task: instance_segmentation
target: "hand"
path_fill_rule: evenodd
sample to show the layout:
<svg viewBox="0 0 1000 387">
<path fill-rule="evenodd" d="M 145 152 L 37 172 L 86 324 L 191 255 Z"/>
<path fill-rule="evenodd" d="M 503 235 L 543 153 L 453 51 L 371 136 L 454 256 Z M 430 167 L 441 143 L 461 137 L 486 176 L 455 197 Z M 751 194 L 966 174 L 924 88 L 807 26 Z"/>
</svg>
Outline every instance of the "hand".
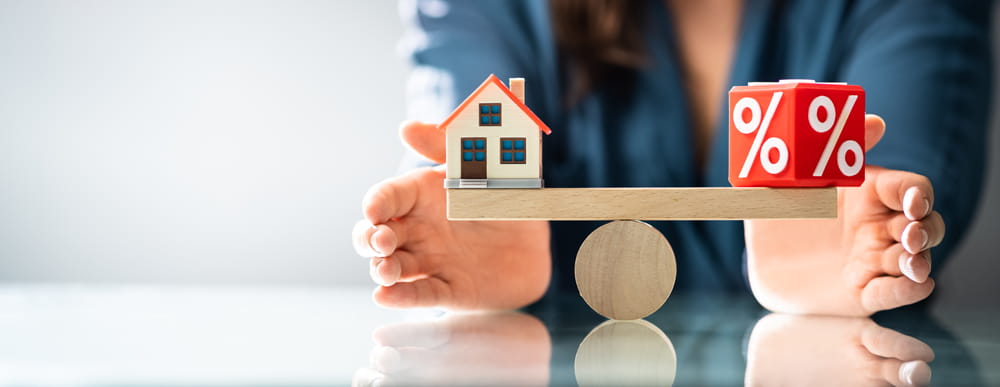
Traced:
<svg viewBox="0 0 1000 387">
<path fill-rule="evenodd" d="M 928 278 L 931 268 L 930 248 L 939 245 L 946 231 L 941 215 L 932 209 L 934 198 L 931 183 L 926 177 L 912 173 L 866 165 L 866 181 L 859 188 L 839 188 L 837 220 L 754 220 L 745 222 L 749 279 L 754 295 L 763 306 L 773 311 L 793 313 L 812 313 L 863 316 L 917 302 L 929 296 L 934 288 L 934 281 Z M 868 115 L 865 122 L 866 140 L 869 149 L 877 143 L 885 131 L 885 122 L 876 115 Z"/>
<path fill-rule="evenodd" d="M 391 178 L 373 186 L 365 196 L 362 206 L 365 219 L 357 223 L 353 231 L 354 246 L 361 256 L 372 257 L 370 275 L 379 286 L 372 295 L 376 303 L 389 307 L 442 307 L 454 309 L 510 309 L 524 306 L 540 298 L 546 290 L 551 272 L 548 222 L 542 221 L 501 222 L 495 221 L 447 221 L 446 216 L 446 195 L 443 186 L 444 168 L 428 168 L 415 170 L 398 177 Z M 402 140 L 414 150 L 431 160 L 440 163 L 445 161 L 445 135 L 434 125 L 408 121 L 400 129 Z"/>
<path fill-rule="evenodd" d="M 770 386 L 779 385 L 802 386 L 880 386 L 888 384 L 898 386 L 923 385 L 930 384 L 931 370 L 927 363 L 934 359 L 934 352 L 928 345 L 914 338 L 879 326 L 870 319 L 854 317 L 804 316 L 770 314 L 758 321 L 751 333 L 747 348 L 747 366 L 745 381 L 746 386 Z"/>
<path fill-rule="evenodd" d="M 379 385 L 477 385 L 487 381 L 492 385 L 547 385 L 549 381 L 550 358 L 552 346 L 546 328 L 538 319 L 522 313 L 504 312 L 505 313 L 447 315 L 439 320 L 401 323 L 381 327 L 372 334 L 376 344 L 370 353 L 370 368 L 362 368 L 355 373 L 353 382 L 354 386 Z"/>
</svg>

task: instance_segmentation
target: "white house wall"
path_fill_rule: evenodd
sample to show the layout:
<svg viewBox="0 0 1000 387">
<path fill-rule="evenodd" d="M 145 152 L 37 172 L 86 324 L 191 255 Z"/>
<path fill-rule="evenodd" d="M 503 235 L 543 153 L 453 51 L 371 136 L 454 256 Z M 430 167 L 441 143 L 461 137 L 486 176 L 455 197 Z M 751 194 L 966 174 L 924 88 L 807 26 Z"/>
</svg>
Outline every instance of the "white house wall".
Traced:
<svg viewBox="0 0 1000 387">
<path fill-rule="evenodd" d="M 461 179 L 461 146 L 460 142 L 462 137 L 485 137 L 487 153 L 487 179 L 536 179 L 541 177 L 540 154 L 540 131 L 538 126 L 494 84 L 490 84 L 478 95 L 477 99 L 465 107 L 451 123 L 446 132 L 447 142 L 446 146 L 447 168 L 446 176 L 450 179 Z M 500 137 L 522 137 L 526 138 L 525 164 L 500 164 Z M 479 126 L 479 103 L 497 103 L 501 103 L 501 126 Z"/>
</svg>

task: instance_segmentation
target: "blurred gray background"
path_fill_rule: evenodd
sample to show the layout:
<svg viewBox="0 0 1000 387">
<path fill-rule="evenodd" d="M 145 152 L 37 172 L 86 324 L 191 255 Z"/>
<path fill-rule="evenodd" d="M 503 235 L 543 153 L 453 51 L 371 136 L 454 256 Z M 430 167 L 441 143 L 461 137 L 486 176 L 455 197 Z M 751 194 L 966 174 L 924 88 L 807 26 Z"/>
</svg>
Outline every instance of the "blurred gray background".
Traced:
<svg viewBox="0 0 1000 387">
<path fill-rule="evenodd" d="M 120 0 L 114 1 L 0 0 L 0 265 L 1 281 L 42 281 L 191 283 L 292 284 L 369 283 L 367 262 L 354 254 L 348 237 L 354 221 L 360 218 L 360 200 L 368 186 L 396 172 L 403 148 L 395 133 L 402 116 L 405 63 L 394 51 L 401 29 L 395 1 L 190 1 Z"/>
<path fill-rule="evenodd" d="M 395 1 L 112 1 L 0 0 L 0 282 L 124 282 L 128 283 L 368 285 L 367 261 L 354 255 L 348 234 L 360 214 L 360 200 L 369 185 L 395 173 L 403 148 L 395 135 L 402 116 L 405 63 L 395 49 L 401 30 Z M 956 303 L 999 295 L 1000 240 L 1000 136 L 991 137 L 993 156 L 982 208 L 969 237 L 948 267 L 938 273 L 938 298 Z"/>
</svg>

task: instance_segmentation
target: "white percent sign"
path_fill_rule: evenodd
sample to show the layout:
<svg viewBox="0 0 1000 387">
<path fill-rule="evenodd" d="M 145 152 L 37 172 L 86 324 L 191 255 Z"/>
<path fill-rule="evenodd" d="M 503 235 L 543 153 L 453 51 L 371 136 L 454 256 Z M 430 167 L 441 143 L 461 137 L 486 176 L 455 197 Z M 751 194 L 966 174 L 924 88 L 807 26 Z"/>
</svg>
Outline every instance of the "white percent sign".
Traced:
<svg viewBox="0 0 1000 387">
<path fill-rule="evenodd" d="M 789 153 L 786 143 L 779 138 L 773 137 L 769 138 L 765 141 L 766 134 L 784 92 L 774 92 L 762 120 L 760 105 L 755 98 L 749 97 L 742 98 L 736 103 L 732 114 L 734 125 L 740 133 L 749 134 L 757 132 L 739 175 L 740 178 L 746 178 L 755 159 L 760 155 L 761 166 L 770 174 L 776 174 L 782 172 L 788 164 Z M 778 150 L 778 160 L 772 162 L 769 157 L 771 149 Z M 743 119 L 743 111 L 749 109 L 751 113 L 749 122 Z"/>
<path fill-rule="evenodd" d="M 812 129 L 818 133 L 824 133 L 834 128 L 830 136 L 813 172 L 814 177 L 822 176 L 834 149 L 840 137 L 852 110 L 858 98 L 858 95 L 849 95 L 843 108 L 836 120 L 836 125 L 834 126 L 836 112 L 832 100 L 826 96 L 819 96 L 813 99 L 808 110 L 808 120 Z M 864 161 L 864 155 L 863 150 L 859 143 L 853 140 L 848 140 L 839 145 L 837 153 L 837 165 L 842 174 L 849 177 L 854 176 L 861 171 Z M 821 107 L 826 110 L 825 120 L 819 121 L 818 112 Z M 848 152 L 854 153 L 854 164 L 848 164 L 846 157 Z"/>
</svg>

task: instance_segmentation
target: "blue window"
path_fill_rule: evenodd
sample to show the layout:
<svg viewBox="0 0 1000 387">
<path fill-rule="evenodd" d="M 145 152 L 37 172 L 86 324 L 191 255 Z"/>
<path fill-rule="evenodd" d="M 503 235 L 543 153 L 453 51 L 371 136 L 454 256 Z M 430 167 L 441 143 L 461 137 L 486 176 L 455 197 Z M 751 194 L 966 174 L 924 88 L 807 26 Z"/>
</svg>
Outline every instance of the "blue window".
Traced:
<svg viewBox="0 0 1000 387">
<path fill-rule="evenodd" d="M 501 146 L 500 154 L 500 160 L 501 164 L 526 164 L 526 138 L 501 138 L 500 142 Z"/>
<path fill-rule="evenodd" d="M 463 163 L 466 162 L 481 162 L 485 161 L 486 155 L 486 138 L 482 137 L 463 137 L 461 140 L 461 155 Z"/>
<path fill-rule="evenodd" d="M 480 126 L 501 126 L 501 103 L 481 103 L 479 106 L 479 118 Z"/>
</svg>

